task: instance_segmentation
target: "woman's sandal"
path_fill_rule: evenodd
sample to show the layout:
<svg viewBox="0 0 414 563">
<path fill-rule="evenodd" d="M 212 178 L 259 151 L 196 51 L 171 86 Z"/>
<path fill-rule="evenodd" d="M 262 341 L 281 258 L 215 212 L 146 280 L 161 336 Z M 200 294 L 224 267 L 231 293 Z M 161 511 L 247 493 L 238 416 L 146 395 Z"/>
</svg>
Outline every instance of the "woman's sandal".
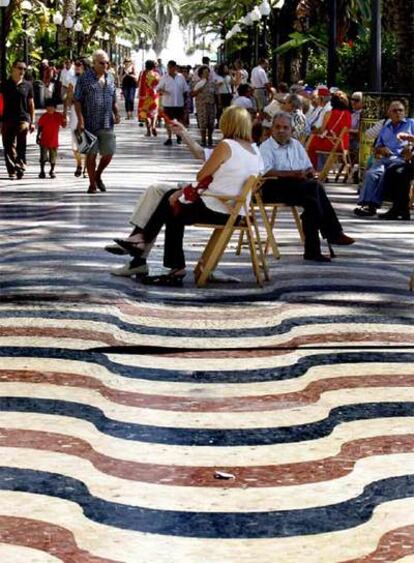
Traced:
<svg viewBox="0 0 414 563">
<path fill-rule="evenodd" d="M 168 287 L 183 287 L 183 280 L 186 274 L 180 274 L 178 275 L 173 272 L 170 273 L 150 276 L 146 276 L 142 278 L 142 283 L 146 285 L 150 285 Z"/>
<path fill-rule="evenodd" d="M 131 256 L 136 257 L 141 257 L 145 249 L 145 244 L 143 243 L 138 243 L 132 242 L 128 240 L 120 239 L 116 238 L 115 240 L 114 238 L 115 243 L 119 245 L 119 246 L 127 251 Z"/>
</svg>

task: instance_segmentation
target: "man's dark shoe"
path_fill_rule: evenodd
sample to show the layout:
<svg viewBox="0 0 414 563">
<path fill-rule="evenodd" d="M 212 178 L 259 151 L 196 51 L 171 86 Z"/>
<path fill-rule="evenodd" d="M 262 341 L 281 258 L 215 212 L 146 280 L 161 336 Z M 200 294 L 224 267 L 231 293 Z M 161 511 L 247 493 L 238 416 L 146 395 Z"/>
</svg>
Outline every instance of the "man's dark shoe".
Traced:
<svg viewBox="0 0 414 563">
<path fill-rule="evenodd" d="M 387 220 L 410 220 L 410 211 L 408 210 L 400 212 L 396 210 L 392 209 L 389 210 L 389 211 L 380 215 L 379 216 L 380 219 Z"/>
<path fill-rule="evenodd" d="M 77 167 L 74 173 L 75 177 L 80 177 L 82 174 L 82 168 L 81 166 L 77 166 Z"/>
<path fill-rule="evenodd" d="M 89 187 L 87 191 L 88 194 L 95 193 L 97 193 L 97 191 L 96 187 L 90 186 Z"/>
<path fill-rule="evenodd" d="M 168 138 L 170 139 L 168 139 L 164 142 L 164 146 L 172 146 L 172 139 Z"/>
<path fill-rule="evenodd" d="M 46 177 L 46 175 L 44 171 L 42 171 L 40 172 L 38 177 L 41 179 L 45 179 Z"/>
<path fill-rule="evenodd" d="M 354 209 L 354 213 L 356 216 L 363 217 L 367 217 L 374 216 L 378 213 L 377 212 L 376 208 L 373 206 L 361 206 L 363 207 L 358 207 Z"/>
<path fill-rule="evenodd" d="M 96 185 L 98 189 L 102 192 L 106 192 L 106 187 L 103 182 L 101 178 L 97 179 L 96 180 Z"/>
<path fill-rule="evenodd" d="M 51 171 L 49 173 L 50 178 L 54 179 L 55 177 L 56 179 L 56 175 L 55 172 Z"/>
<path fill-rule="evenodd" d="M 352 238 L 343 233 L 342 233 L 336 238 L 331 240 L 330 238 L 329 242 L 330 244 L 337 245 L 350 245 L 355 243 L 355 240 Z"/>
<path fill-rule="evenodd" d="M 16 174 L 13 172 L 14 173 L 9 173 L 9 178 L 10 180 L 14 180 L 16 178 Z"/>
<path fill-rule="evenodd" d="M 304 260 L 312 261 L 321 263 L 325 263 L 332 262 L 330 258 L 319 253 L 320 254 L 313 254 L 305 253 L 303 256 Z"/>
<path fill-rule="evenodd" d="M 177 144 L 180 144 L 178 145 L 182 144 L 182 140 L 181 136 L 177 136 Z"/>
<path fill-rule="evenodd" d="M 17 170 L 16 175 L 17 179 L 22 179 L 24 175 L 24 171 L 22 169 L 18 169 L 20 170 Z"/>
</svg>

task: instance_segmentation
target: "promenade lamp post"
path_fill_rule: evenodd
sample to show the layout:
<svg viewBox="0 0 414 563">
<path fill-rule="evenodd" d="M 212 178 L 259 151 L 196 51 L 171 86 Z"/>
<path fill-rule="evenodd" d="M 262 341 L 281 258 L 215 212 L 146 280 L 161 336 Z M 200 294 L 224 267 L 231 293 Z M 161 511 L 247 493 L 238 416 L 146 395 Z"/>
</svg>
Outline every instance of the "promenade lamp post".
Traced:
<svg viewBox="0 0 414 563">
<path fill-rule="evenodd" d="M 4 82 L 7 74 L 6 71 L 7 60 L 6 59 L 6 10 L 10 3 L 10 0 L 0 0 L 1 16 L 1 76 L 1 81 Z"/>
<path fill-rule="evenodd" d="M 142 69 L 144 69 L 144 65 L 145 61 L 144 62 L 145 56 L 145 35 L 146 34 L 142 33 L 140 35 L 139 50 L 140 48 L 142 55 Z"/>
<path fill-rule="evenodd" d="M 381 12 L 381 0 L 371 0 L 371 37 L 370 44 L 371 56 L 370 58 L 372 63 L 370 67 L 371 68 L 370 85 L 371 90 L 375 92 L 381 92 L 382 88 L 381 71 L 382 73 L 381 64 Z"/>
<path fill-rule="evenodd" d="M 261 14 L 263 22 L 262 33 L 262 38 L 261 42 L 262 46 L 260 52 L 260 56 L 267 58 L 268 51 L 267 40 L 267 24 L 268 18 L 271 12 L 271 7 L 268 0 L 264 0 L 259 6 L 259 10 Z"/>
<path fill-rule="evenodd" d="M 257 5 L 250 13 L 251 19 L 253 23 L 254 27 L 254 66 L 258 63 L 259 46 L 259 23 L 261 19 L 261 13 Z"/>
<path fill-rule="evenodd" d="M 23 47 L 23 58 L 27 68 L 29 62 L 28 36 L 27 29 L 28 15 L 32 8 L 32 3 L 28 0 L 24 0 L 21 4 L 22 16 L 22 24 L 24 36 Z"/>
<path fill-rule="evenodd" d="M 67 36 L 67 45 L 69 52 L 69 58 L 72 58 L 72 48 L 71 35 L 71 31 L 74 25 L 73 19 L 72 19 L 71 15 L 67 15 L 67 16 L 64 21 L 64 26 L 66 30 Z"/>
<path fill-rule="evenodd" d="M 74 30 L 76 34 L 76 53 L 79 58 L 81 47 L 81 35 L 82 37 L 83 28 L 82 23 L 78 20 L 75 24 L 74 26 Z"/>
<path fill-rule="evenodd" d="M 337 0 L 329 0 L 328 4 L 329 12 L 329 26 L 328 28 L 329 32 L 328 45 L 328 58 L 327 81 L 328 87 L 336 86 L 337 60 L 337 56 L 336 52 L 337 44 Z"/>
<path fill-rule="evenodd" d="M 103 35 L 100 30 L 97 30 L 95 33 L 95 37 L 98 41 L 98 44 L 99 48 L 102 48 L 102 39 Z"/>
<path fill-rule="evenodd" d="M 273 37 L 272 46 L 274 51 L 279 47 L 280 41 L 280 13 L 284 6 L 286 0 L 279 0 L 273 7 L 271 14 L 272 14 L 272 32 L 271 36 Z M 276 86 L 279 81 L 279 57 L 277 53 L 273 51 L 272 56 L 272 72 L 273 82 Z"/>
<path fill-rule="evenodd" d="M 248 13 L 243 19 L 243 23 L 248 29 L 248 45 L 252 45 L 253 41 L 253 21 L 251 17 L 251 13 Z M 251 49 L 251 52 L 249 64 L 252 69 L 254 65 L 254 51 L 255 50 Z"/>
<path fill-rule="evenodd" d="M 53 22 L 56 27 L 55 46 L 55 47 L 56 52 L 59 48 L 59 29 L 63 22 L 63 18 L 62 14 L 58 11 L 53 15 Z"/>
</svg>

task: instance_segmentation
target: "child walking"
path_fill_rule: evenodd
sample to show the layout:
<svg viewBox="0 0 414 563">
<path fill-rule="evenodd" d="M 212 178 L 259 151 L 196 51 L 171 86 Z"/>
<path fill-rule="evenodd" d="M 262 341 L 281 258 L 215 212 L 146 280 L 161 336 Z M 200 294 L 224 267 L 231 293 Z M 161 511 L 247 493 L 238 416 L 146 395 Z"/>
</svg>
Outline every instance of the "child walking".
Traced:
<svg viewBox="0 0 414 563">
<path fill-rule="evenodd" d="M 40 146 L 40 171 L 39 178 L 43 179 L 46 178 L 45 169 L 45 165 L 48 160 L 50 164 L 50 170 L 49 175 L 51 179 L 57 177 L 54 171 L 57 158 L 57 152 L 59 141 L 59 127 L 66 127 L 66 117 L 61 113 L 56 111 L 56 102 L 52 99 L 47 99 L 45 103 L 46 111 L 40 118 L 38 124 L 37 142 Z"/>
</svg>

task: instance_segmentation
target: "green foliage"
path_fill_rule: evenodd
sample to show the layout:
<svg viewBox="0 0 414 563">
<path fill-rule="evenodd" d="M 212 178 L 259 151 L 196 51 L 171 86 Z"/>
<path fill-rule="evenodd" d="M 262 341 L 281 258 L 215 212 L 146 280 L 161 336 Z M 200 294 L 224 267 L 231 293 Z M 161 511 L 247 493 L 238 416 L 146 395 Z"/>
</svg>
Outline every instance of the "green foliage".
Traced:
<svg viewBox="0 0 414 563">
<path fill-rule="evenodd" d="M 370 34 L 367 32 L 361 35 L 352 44 L 344 44 L 338 51 L 339 72 L 338 77 L 338 86 L 353 90 L 369 90 L 369 73 L 370 49 Z M 398 85 L 396 80 L 395 63 L 395 59 L 397 54 L 396 41 L 394 34 L 390 33 L 384 33 L 382 40 L 382 82 L 384 91 L 398 91 Z"/>
</svg>

